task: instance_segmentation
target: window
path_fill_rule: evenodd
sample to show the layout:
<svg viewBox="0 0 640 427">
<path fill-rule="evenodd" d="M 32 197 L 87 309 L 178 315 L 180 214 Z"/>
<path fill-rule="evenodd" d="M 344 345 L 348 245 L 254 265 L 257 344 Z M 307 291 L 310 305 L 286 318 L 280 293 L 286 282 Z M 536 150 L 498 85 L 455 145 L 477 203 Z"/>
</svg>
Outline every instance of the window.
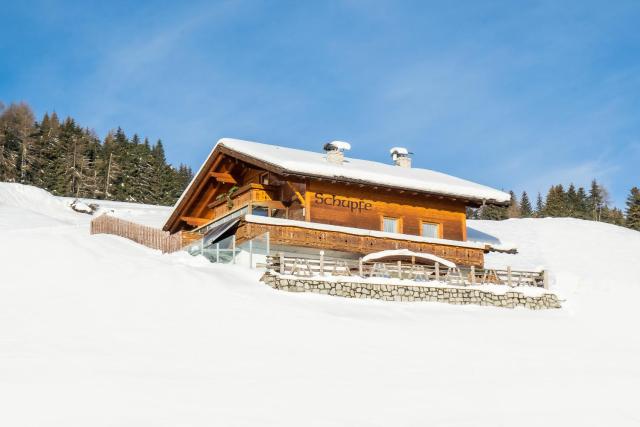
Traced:
<svg viewBox="0 0 640 427">
<path fill-rule="evenodd" d="M 265 185 L 269 185 L 269 175 L 268 173 L 264 173 L 260 175 L 260 184 Z"/>
<path fill-rule="evenodd" d="M 396 218 L 384 217 L 383 220 L 383 231 L 386 232 L 394 233 L 398 233 L 398 219 Z"/>
<path fill-rule="evenodd" d="M 430 223 L 426 222 L 422 222 L 422 228 L 421 233 L 422 237 L 437 238 L 439 238 L 439 224 Z"/>
</svg>

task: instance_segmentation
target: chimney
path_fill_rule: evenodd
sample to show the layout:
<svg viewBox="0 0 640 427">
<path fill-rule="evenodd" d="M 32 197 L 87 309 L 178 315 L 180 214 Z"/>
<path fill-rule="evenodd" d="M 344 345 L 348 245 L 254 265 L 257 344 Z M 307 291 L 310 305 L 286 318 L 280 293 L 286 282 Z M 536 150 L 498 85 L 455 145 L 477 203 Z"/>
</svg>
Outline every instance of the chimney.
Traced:
<svg viewBox="0 0 640 427">
<path fill-rule="evenodd" d="M 406 168 L 411 168 L 411 159 L 410 155 L 412 154 L 406 148 L 402 147 L 393 147 L 390 151 L 391 156 L 395 166 Z"/>
<path fill-rule="evenodd" d="M 327 157 L 327 161 L 334 164 L 341 165 L 344 161 L 344 151 L 352 149 L 349 143 L 341 141 L 333 141 L 324 145 L 324 149 L 326 153 Z"/>
</svg>

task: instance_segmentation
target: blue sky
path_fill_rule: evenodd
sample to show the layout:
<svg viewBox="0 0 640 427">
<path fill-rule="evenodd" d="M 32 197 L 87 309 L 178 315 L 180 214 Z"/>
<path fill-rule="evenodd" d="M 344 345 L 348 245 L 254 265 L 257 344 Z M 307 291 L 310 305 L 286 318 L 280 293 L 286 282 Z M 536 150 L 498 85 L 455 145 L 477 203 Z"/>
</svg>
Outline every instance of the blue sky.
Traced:
<svg viewBox="0 0 640 427">
<path fill-rule="evenodd" d="M 70 115 L 102 136 L 114 127 L 164 141 L 169 161 L 198 167 L 217 139 L 226 136 L 315 150 L 328 140 L 340 139 L 352 142 L 352 156 L 389 162 L 388 148 L 400 145 L 412 149 L 416 166 L 435 169 L 504 189 L 544 191 L 553 183 L 587 185 L 593 176 L 608 186 L 614 202 L 621 207 L 631 186 L 640 184 L 640 3 L 636 1 L 475 1 L 463 2 L 393 1 L 257 1 L 143 2 L 3 1 L 0 17 L 0 100 L 6 102 L 25 100 L 40 114 L 55 110 L 62 116 Z"/>
</svg>

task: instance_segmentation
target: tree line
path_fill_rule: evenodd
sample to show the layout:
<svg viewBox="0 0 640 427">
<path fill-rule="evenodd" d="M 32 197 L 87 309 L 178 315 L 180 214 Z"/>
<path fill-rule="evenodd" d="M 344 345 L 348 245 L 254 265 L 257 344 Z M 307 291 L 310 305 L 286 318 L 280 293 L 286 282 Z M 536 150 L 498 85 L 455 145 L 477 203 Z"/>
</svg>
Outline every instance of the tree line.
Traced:
<svg viewBox="0 0 640 427">
<path fill-rule="evenodd" d="M 136 133 L 129 138 L 121 128 L 110 132 L 101 140 L 91 129 L 81 127 L 71 116 L 61 121 L 56 113 L 45 113 L 38 122 L 31 108 L 25 103 L 13 103 L 6 107 L 0 102 L 0 181 L 17 182 L 36 186 L 47 190 L 56 195 L 166 205 L 174 204 L 192 178 L 192 170 L 183 164 L 176 168 L 167 163 L 162 142 L 158 140 L 152 145 L 147 138 L 141 139 Z"/>
<path fill-rule="evenodd" d="M 549 217 L 566 217 L 605 222 L 630 228 L 636 230 L 640 230 L 640 190 L 637 186 L 631 189 L 626 201 L 626 207 L 624 211 L 615 207 L 611 207 L 608 190 L 594 179 L 587 191 L 582 187 L 577 188 L 571 183 L 566 190 L 562 184 L 553 185 L 544 197 L 538 193 L 534 204 L 530 199 L 527 192 L 523 191 L 520 197 L 510 190 L 511 200 L 508 206 L 485 205 L 478 209 L 468 209 L 467 216 L 472 219 L 501 220 L 510 218 Z"/>
</svg>

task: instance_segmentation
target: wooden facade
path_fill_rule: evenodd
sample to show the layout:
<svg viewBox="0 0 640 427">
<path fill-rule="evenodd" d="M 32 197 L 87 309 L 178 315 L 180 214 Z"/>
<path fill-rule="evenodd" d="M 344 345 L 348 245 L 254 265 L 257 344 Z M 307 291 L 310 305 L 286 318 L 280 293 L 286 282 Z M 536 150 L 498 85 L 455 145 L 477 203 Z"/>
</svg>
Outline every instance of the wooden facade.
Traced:
<svg viewBox="0 0 640 427">
<path fill-rule="evenodd" d="M 276 245 L 317 249 L 330 249 L 336 251 L 349 252 L 361 255 L 386 250 L 405 248 L 415 252 L 430 253 L 454 262 L 459 265 L 468 266 L 483 267 L 484 255 L 484 248 L 460 246 L 452 242 L 440 243 L 433 243 L 408 240 L 400 237 L 396 238 L 384 237 L 363 236 L 342 231 L 334 231 L 316 230 L 288 225 L 259 224 L 242 221 L 236 233 L 237 240 L 239 244 L 268 232 L 271 244 Z"/>
<path fill-rule="evenodd" d="M 360 236 L 342 232 L 312 230 L 308 227 L 302 228 L 242 222 L 237 231 L 239 242 L 268 230 L 274 243 L 296 247 L 316 248 L 363 254 L 389 249 L 407 248 L 414 251 L 431 253 L 464 265 L 483 266 L 483 249 L 471 248 L 467 245 L 456 246 L 452 241 L 466 242 L 466 206 L 478 206 L 479 201 L 393 187 L 389 185 L 373 184 L 291 173 L 243 153 L 235 152 L 220 146 L 212 153 L 179 202 L 164 228 L 171 233 L 187 230 L 199 231 L 204 226 L 247 207 L 247 212 L 272 217 L 376 231 L 385 231 L 385 223 L 397 237 Z M 433 238 L 428 242 L 412 240 L 407 235 Z"/>
</svg>

